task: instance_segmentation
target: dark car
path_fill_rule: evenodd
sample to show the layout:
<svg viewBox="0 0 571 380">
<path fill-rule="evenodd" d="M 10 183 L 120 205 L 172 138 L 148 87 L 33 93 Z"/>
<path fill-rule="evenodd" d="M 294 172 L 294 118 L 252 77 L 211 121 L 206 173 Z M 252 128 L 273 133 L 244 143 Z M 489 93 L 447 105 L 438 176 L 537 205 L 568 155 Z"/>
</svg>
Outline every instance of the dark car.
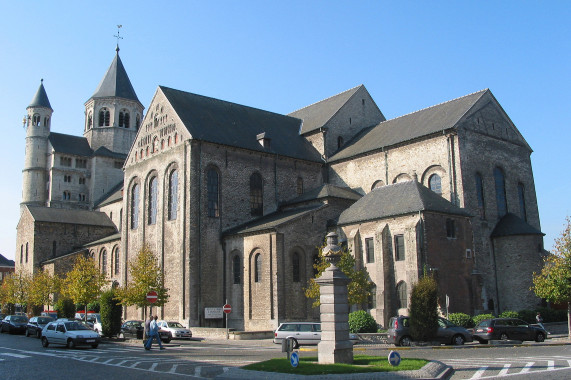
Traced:
<svg viewBox="0 0 571 380">
<path fill-rule="evenodd" d="M 144 321 L 140 320 L 130 320 L 124 322 L 120 330 L 120 337 L 135 339 L 143 339 L 144 329 Z M 161 341 L 168 343 L 171 341 L 171 337 L 168 331 L 160 329 L 159 334 Z"/>
<path fill-rule="evenodd" d="M 52 317 L 44 316 L 35 316 L 29 319 L 25 333 L 26 336 L 34 336 L 41 339 L 41 333 L 43 328 L 50 322 L 54 320 Z"/>
<path fill-rule="evenodd" d="M 26 331 L 28 320 L 27 316 L 21 315 L 8 315 L 3 319 L 2 324 L 0 328 L 0 332 L 19 333 L 23 333 Z"/>
<path fill-rule="evenodd" d="M 547 332 L 542 328 L 536 325 L 531 325 L 522 320 L 514 318 L 495 318 L 481 321 L 474 329 L 473 337 L 479 342 L 484 344 L 489 342 L 491 340 L 509 340 L 532 341 L 543 342 L 547 336 Z"/>
<path fill-rule="evenodd" d="M 441 344 L 463 345 L 466 342 L 473 342 L 472 334 L 466 329 L 456 325 L 446 319 L 439 317 L 438 322 L 439 326 L 436 335 L 432 340 Z M 389 325 L 387 342 L 398 346 L 410 346 L 412 342 L 412 338 L 409 331 L 410 323 L 410 318 L 407 316 L 400 316 L 391 318 Z"/>
</svg>

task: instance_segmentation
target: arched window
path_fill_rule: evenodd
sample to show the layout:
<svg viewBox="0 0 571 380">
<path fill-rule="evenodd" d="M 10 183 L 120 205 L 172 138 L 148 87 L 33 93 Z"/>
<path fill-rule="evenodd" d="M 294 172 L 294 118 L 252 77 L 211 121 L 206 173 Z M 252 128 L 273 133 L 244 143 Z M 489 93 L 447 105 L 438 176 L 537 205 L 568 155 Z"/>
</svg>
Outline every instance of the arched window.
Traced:
<svg viewBox="0 0 571 380">
<path fill-rule="evenodd" d="M 25 261 L 27 264 L 28 260 L 28 254 L 29 252 L 28 247 L 28 243 L 26 243 L 25 257 Z"/>
<path fill-rule="evenodd" d="M 157 202 L 158 194 L 157 177 L 155 176 L 151 178 L 149 184 L 148 207 L 148 225 L 152 225 L 156 224 L 157 212 Z"/>
<path fill-rule="evenodd" d="M 122 228 L 122 218 L 123 214 L 122 211 L 124 210 L 120 209 L 119 220 L 119 232 L 121 232 Z"/>
<path fill-rule="evenodd" d="M 208 214 L 209 217 L 219 217 L 219 177 L 218 172 L 212 168 L 208 170 L 207 175 Z"/>
<path fill-rule="evenodd" d="M 300 177 L 298 177 L 297 180 L 297 194 L 298 196 L 303 194 L 304 192 L 303 179 Z"/>
<path fill-rule="evenodd" d="M 105 249 L 103 249 L 101 253 L 100 259 L 101 271 L 102 274 L 105 275 L 107 274 L 107 253 Z"/>
<path fill-rule="evenodd" d="M 158 138 L 156 137 L 154 137 L 152 143 L 152 153 L 157 153 L 158 151 Z"/>
<path fill-rule="evenodd" d="M 124 112 L 122 111 L 120 111 L 119 116 L 119 127 L 123 127 L 124 121 Z"/>
<path fill-rule="evenodd" d="M 261 175 L 258 173 L 253 173 L 250 178 L 250 196 L 251 216 L 263 216 L 263 181 Z"/>
<path fill-rule="evenodd" d="M 108 109 L 106 108 L 102 108 L 99 113 L 99 126 L 101 127 L 110 125 L 110 113 Z"/>
<path fill-rule="evenodd" d="M 525 189 L 523 185 L 524 184 L 519 183 L 517 188 L 518 192 L 518 197 L 520 212 L 520 216 L 523 220 L 527 222 L 526 208 L 525 195 Z"/>
<path fill-rule="evenodd" d="M 407 287 L 406 282 L 402 281 L 397 284 L 398 305 L 398 308 L 407 308 L 408 306 Z"/>
<path fill-rule="evenodd" d="M 46 127 L 50 126 L 49 125 L 50 118 L 46 116 L 45 118 L 44 116 L 44 126 Z"/>
<path fill-rule="evenodd" d="M 438 174 L 434 174 L 429 177 L 429 188 L 434 192 L 440 195 L 442 194 L 441 182 L 441 178 Z"/>
<path fill-rule="evenodd" d="M 368 298 L 368 309 L 376 309 L 376 295 L 377 289 L 375 284 L 372 284 L 370 292 L 370 296 Z"/>
<path fill-rule="evenodd" d="M 139 205 L 139 194 L 140 190 L 138 184 L 134 184 L 131 191 L 131 210 L 130 214 L 131 218 L 131 229 L 135 229 L 138 227 Z"/>
<path fill-rule="evenodd" d="M 241 264 L 239 255 L 235 255 L 232 262 L 233 264 L 233 283 L 236 284 L 240 284 L 241 282 Z"/>
<path fill-rule="evenodd" d="M 384 186 L 384 181 L 380 180 L 378 180 L 374 182 L 371 188 L 371 190 L 376 189 L 374 188 L 379 188 L 383 186 Z"/>
<path fill-rule="evenodd" d="M 261 282 L 262 268 L 262 261 L 261 254 L 257 253 L 255 257 L 255 272 L 254 281 L 257 282 Z"/>
<path fill-rule="evenodd" d="M 35 126 L 40 126 L 41 118 L 42 117 L 38 114 L 34 114 L 32 120 L 32 125 Z"/>
<path fill-rule="evenodd" d="M 292 256 L 292 281 L 295 282 L 300 282 L 300 260 L 298 252 L 294 252 Z"/>
<path fill-rule="evenodd" d="M 169 178 L 169 185 L 168 208 L 168 220 L 174 220 L 177 218 L 178 202 L 178 171 L 175 169 L 171 171 Z"/>
<path fill-rule="evenodd" d="M 505 177 L 503 172 L 500 168 L 496 167 L 494 170 L 494 176 L 496 192 L 496 199 L 499 219 L 500 218 L 507 214 L 507 208 L 505 186 Z"/>
<path fill-rule="evenodd" d="M 126 110 L 122 110 L 119 114 L 119 127 L 128 128 L 129 128 L 129 123 L 130 119 L 129 112 Z"/>
<path fill-rule="evenodd" d="M 479 214 L 481 219 L 485 219 L 485 209 L 484 194 L 483 181 L 482 177 L 480 173 L 476 173 L 475 177 L 476 189 L 477 198 Z"/>
<path fill-rule="evenodd" d="M 127 112 L 125 112 L 124 119 L 124 128 L 130 128 L 130 114 Z"/>
<path fill-rule="evenodd" d="M 117 275 L 119 274 L 120 263 L 119 262 L 119 248 L 117 247 L 115 247 L 114 252 L 114 274 Z"/>
<path fill-rule="evenodd" d="M 87 129 L 91 129 L 93 124 L 93 118 L 91 110 L 88 116 L 87 125 Z"/>
</svg>

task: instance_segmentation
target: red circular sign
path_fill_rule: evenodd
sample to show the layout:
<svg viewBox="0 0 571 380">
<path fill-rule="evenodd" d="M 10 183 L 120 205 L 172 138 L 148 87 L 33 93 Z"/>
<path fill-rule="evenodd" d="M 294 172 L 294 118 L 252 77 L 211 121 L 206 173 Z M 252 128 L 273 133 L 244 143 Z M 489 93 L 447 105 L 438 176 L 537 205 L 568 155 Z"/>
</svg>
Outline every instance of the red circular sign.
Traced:
<svg viewBox="0 0 571 380">
<path fill-rule="evenodd" d="M 223 307 L 224 314 L 225 313 L 227 314 L 231 313 L 232 309 L 231 305 L 229 304 L 225 304 Z"/>
<path fill-rule="evenodd" d="M 151 303 L 155 303 L 157 300 L 158 295 L 157 294 L 155 291 L 149 291 L 146 296 L 147 301 L 149 301 Z"/>
</svg>

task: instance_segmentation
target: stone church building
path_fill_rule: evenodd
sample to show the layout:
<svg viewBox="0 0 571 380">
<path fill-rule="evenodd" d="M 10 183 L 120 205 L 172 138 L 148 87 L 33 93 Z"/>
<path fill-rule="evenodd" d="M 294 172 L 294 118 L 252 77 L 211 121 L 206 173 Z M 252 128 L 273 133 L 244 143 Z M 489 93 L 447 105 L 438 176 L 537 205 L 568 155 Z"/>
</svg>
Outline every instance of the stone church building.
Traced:
<svg viewBox="0 0 571 380">
<path fill-rule="evenodd" d="M 32 272 L 42 269 L 62 275 L 68 271 L 77 255 L 92 255 L 110 282 L 122 285 L 129 281 L 128 263 L 146 243 L 159 258 L 171 299 L 157 311 L 161 317 L 194 326 L 223 327 L 223 319 L 209 318 L 204 309 L 232 305 L 228 326 L 245 331 L 270 330 L 285 320 L 315 320 L 320 315 L 303 293 L 309 279 L 315 275 L 313 263 L 328 231 L 335 231 L 355 257 L 358 268 L 366 268 L 374 287 L 368 305 L 361 305 L 385 326 L 391 316 L 407 313 L 411 287 L 425 271 L 438 279 L 442 311 L 448 295 L 450 312 L 478 313 L 533 308 L 540 302 L 530 290 L 532 272 L 540 269 L 544 250 L 530 156 L 532 150 L 489 89 L 480 91 L 387 121 L 363 84 L 286 115 L 279 114 L 159 85 L 145 114 L 118 53 L 92 96 L 86 101 L 83 137 L 52 132 L 52 109 L 43 82 L 27 108 L 21 215 L 17 229 L 16 266 Z M 125 312 L 125 318 L 141 318 L 142 310 L 130 306 Z"/>
</svg>

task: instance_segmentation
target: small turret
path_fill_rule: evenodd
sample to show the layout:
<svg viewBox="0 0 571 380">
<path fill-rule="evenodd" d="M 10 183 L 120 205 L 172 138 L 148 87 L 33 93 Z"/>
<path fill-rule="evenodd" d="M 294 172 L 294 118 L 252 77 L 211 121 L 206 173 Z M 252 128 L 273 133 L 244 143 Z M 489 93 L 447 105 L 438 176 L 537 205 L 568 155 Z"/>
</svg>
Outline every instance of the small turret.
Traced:
<svg viewBox="0 0 571 380">
<path fill-rule="evenodd" d="M 27 108 L 27 115 L 23 122 L 26 129 L 26 141 L 25 162 L 23 172 L 23 178 L 22 205 L 31 205 L 44 206 L 47 200 L 46 187 L 46 180 L 48 141 L 53 110 L 49 101 L 42 79 L 39 87 L 29 106 Z"/>
</svg>

